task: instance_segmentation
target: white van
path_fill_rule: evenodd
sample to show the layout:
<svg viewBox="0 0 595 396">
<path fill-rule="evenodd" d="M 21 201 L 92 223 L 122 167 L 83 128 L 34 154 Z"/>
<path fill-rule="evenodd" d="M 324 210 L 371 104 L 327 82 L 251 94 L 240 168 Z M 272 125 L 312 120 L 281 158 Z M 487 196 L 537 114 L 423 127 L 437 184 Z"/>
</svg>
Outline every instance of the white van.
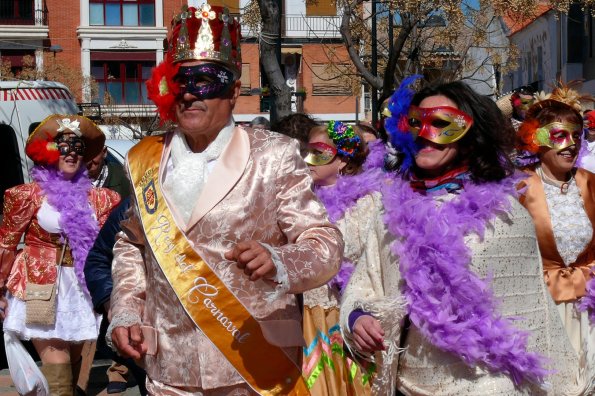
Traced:
<svg viewBox="0 0 595 396">
<path fill-rule="evenodd" d="M 39 81 L 0 81 L 0 205 L 3 200 L 5 190 L 19 184 L 30 182 L 29 170 L 34 165 L 25 155 L 24 147 L 29 134 L 43 119 L 52 114 L 77 114 L 79 110 L 74 97 L 67 87 L 57 82 Z"/>
</svg>

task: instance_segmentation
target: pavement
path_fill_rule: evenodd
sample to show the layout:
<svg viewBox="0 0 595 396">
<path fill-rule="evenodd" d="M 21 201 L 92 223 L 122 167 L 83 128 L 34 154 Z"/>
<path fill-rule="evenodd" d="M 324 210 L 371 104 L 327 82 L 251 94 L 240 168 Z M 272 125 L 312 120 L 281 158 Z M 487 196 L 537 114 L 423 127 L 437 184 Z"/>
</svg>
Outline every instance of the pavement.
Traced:
<svg viewBox="0 0 595 396">
<path fill-rule="evenodd" d="M 87 396 L 106 396 L 107 377 L 106 372 L 112 361 L 108 360 L 95 360 L 90 374 L 89 385 L 87 392 Z M 0 370 L 0 395 L 5 396 L 18 396 L 11 379 L 10 374 L 8 369 Z M 128 388 L 124 393 L 112 394 L 110 396 L 139 396 L 141 395 L 133 379 L 128 384 Z"/>
</svg>

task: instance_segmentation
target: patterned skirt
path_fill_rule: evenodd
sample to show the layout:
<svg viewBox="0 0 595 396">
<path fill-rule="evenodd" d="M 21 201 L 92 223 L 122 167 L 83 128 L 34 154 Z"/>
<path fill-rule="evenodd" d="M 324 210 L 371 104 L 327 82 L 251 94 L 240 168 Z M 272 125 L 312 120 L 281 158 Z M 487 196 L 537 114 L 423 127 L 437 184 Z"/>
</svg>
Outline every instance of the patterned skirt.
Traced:
<svg viewBox="0 0 595 396">
<path fill-rule="evenodd" d="M 302 374 L 310 391 L 312 396 L 342 396 L 361 395 L 365 396 L 371 394 L 370 385 L 373 367 L 364 368 L 359 366 L 350 358 L 349 354 L 344 348 L 339 323 L 339 307 L 325 308 L 318 306 L 310 307 L 305 305 L 304 309 L 303 330 L 307 346 L 304 351 L 304 355 L 302 367 Z"/>
</svg>

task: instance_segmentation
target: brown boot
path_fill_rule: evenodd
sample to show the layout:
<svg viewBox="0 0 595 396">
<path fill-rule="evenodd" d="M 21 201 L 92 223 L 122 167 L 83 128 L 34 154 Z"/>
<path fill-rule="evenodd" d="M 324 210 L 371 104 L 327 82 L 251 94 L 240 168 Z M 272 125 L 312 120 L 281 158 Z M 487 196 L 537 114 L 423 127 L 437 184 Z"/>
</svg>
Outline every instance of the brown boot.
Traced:
<svg viewBox="0 0 595 396">
<path fill-rule="evenodd" d="M 47 380 L 50 390 L 50 396 L 73 396 L 73 386 L 72 369 L 71 364 L 67 363 L 65 364 L 42 364 L 41 370 Z"/>
</svg>

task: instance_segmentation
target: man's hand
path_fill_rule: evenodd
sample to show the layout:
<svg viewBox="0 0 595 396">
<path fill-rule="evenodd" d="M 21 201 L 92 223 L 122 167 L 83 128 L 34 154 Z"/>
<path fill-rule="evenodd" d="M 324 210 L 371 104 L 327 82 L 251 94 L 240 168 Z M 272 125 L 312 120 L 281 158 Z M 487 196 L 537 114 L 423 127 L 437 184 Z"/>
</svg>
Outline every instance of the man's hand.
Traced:
<svg viewBox="0 0 595 396">
<path fill-rule="evenodd" d="M 273 278 L 276 274 L 276 268 L 272 260 L 270 252 L 257 241 L 248 241 L 237 243 L 233 249 L 225 253 L 225 258 L 228 260 L 236 261 L 238 269 L 243 269 L 245 274 L 248 275 L 251 281 L 255 281 L 262 278 Z"/>
<path fill-rule="evenodd" d="M 353 333 L 355 343 L 358 350 L 365 353 L 372 353 L 385 349 L 384 342 L 384 333 L 378 320 L 369 315 L 363 315 L 358 318 L 354 324 L 352 333 Z"/>
<path fill-rule="evenodd" d="M 144 341 L 140 325 L 136 324 L 130 327 L 115 327 L 112 332 L 112 342 L 117 349 L 120 355 L 126 358 L 140 359 L 147 353 L 147 347 Z"/>
</svg>

